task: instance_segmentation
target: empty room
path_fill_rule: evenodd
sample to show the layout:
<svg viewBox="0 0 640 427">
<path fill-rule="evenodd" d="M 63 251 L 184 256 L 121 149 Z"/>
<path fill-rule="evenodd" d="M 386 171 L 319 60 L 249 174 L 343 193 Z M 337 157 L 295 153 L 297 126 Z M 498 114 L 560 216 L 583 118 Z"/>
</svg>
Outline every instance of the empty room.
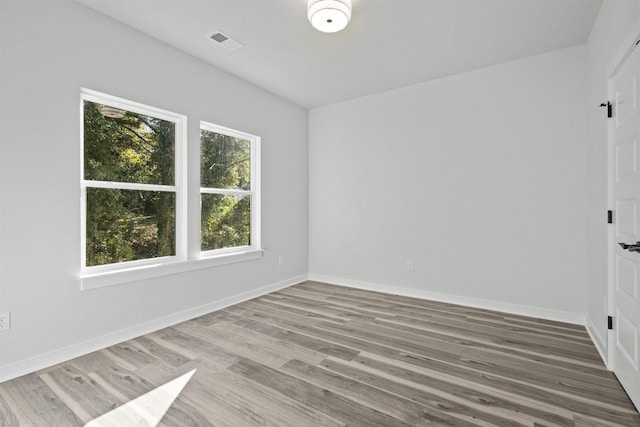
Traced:
<svg viewBox="0 0 640 427">
<path fill-rule="evenodd" d="M 531 426 L 640 426 L 640 106 L 640 0 L 0 0 L 0 426 Z"/>
</svg>

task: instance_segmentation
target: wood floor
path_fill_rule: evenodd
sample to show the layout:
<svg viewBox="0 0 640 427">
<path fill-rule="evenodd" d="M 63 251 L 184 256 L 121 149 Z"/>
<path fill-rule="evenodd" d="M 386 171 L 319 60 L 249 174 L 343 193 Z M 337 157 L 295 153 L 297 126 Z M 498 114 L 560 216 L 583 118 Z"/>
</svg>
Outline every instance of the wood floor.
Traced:
<svg viewBox="0 0 640 427">
<path fill-rule="evenodd" d="M 5 383 L 0 384 L 0 426 L 79 426 L 189 371 L 197 369 L 159 425 L 170 426 L 347 426 L 640 426 L 640 417 L 613 374 L 607 371 L 583 327 L 477 309 L 327 285 L 315 282 L 307 282 L 215 312 Z"/>
</svg>

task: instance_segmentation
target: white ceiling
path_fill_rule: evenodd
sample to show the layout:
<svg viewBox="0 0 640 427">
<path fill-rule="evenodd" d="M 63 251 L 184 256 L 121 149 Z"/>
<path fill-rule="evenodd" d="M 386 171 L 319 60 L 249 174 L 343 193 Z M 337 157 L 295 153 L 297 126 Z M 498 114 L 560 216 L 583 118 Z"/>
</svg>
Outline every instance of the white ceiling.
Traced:
<svg viewBox="0 0 640 427">
<path fill-rule="evenodd" d="M 586 42 L 602 0 L 353 0 L 353 18 L 345 30 L 332 34 L 321 33 L 311 27 L 306 17 L 307 0 L 78 0 L 79 2 L 295 103 L 308 108 L 329 104 L 576 45 Z M 208 38 L 217 29 L 245 44 L 240 50 L 228 51 Z"/>
</svg>

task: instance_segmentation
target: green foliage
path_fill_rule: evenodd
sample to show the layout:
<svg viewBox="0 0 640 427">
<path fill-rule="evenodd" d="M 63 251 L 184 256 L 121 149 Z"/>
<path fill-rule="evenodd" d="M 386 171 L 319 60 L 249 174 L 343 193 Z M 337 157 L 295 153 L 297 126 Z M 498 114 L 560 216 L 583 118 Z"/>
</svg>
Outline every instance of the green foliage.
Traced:
<svg viewBox="0 0 640 427">
<path fill-rule="evenodd" d="M 175 185 L 175 123 L 123 110 L 111 109 L 100 104 L 84 101 L 84 172 L 86 180 L 166 185 Z M 175 222 L 176 202 L 174 192 L 92 188 L 87 189 L 86 230 L 86 266 L 93 266 L 165 256 L 175 255 L 176 226 Z M 206 130 L 201 132 L 201 187 L 239 191 L 233 194 L 202 194 L 201 247 L 205 250 L 250 245 L 251 197 L 241 192 L 251 189 L 251 142 Z"/>
<path fill-rule="evenodd" d="M 250 166 L 251 145 L 249 141 L 213 132 L 202 130 L 201 135 L 201 187 L 231 190 L 250 190 Z M 242 194 L 231 195 L 209 194 L 203 194 L 201 198 L 201 250 L 207 250 L 250 245 L 250 197 Z"/>
<path fill-rule="evenodd" d="M 87 265 L 100 265 L 112 263 L 165 256 L 174 254 L 172 239 L 170 234 L 163 236 L 160 232 L 163 219 L 156 211 L 158 206 L 169 206 L 166 210 L 171 217 L 165 227 L 173 230 L 173 207 L 175 203 L 175 197 L 173 193 L 94 188 L 87 188 Z"/>
<path fill-rule="evenodd" d="M 229 247 L 246 246 L 250 244 L 250 196 L 242 197 L 213 194 L 203 194 L 201 199 L 202 205 L 201 230 L 201 250 L 211 250 Z"/>
<path fill-rule="evenodd" d="M 251 145 L 249 141 L 209 131 L 201 130 L 201 186 L 208 188 L 250 190 L 250 163 Z"/>
<path fill-rule="evenodd" d="M 86 250 L 86 266 L 92 266 L 171 255 L 175 255 L 175 197 L 173 193 L 111 189 L 87 188 Z M 174 185 L 175 124 L 171 122 L 122 110 L 123 117 L 108 117 L 101 112 L 103 105 L 84 101 L 84 146 L 85 180 Z"/>
</svg>

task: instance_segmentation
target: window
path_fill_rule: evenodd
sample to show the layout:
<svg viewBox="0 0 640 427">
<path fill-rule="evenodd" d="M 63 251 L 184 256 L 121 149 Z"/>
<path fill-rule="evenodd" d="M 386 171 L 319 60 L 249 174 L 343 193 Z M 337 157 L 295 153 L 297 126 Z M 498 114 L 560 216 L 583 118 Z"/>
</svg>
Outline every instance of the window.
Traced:
<svg viewBox="0 0 640 427">
<path fill-rule="evenodd" d="M 201 249 L 204 255 L 213 255 L 217 253 L 226 253 L 253 248 L 259 248 L 259 234 L 257 230 L 259 222 L 258 161 L 259 137 L 206 123 L 201 123 L 200 139 L 201 223 Z"/>
<path fill-rule="evenodd" d="M 180 225 L 183 220 L 180 207 L 183 203 L 181 187 L 181 130 L 184 126 L 185 117 L 179 115 L 93 92 L 82 91 L 82 166 L 83 272 L 97 272 L 123 268 L 155 262 L 159 259 L 177 259 L 184 256 L 183 234 Z"/>
<path fill-rule="evenodd" d="M 207 123 L 201 123 L 200 138 L 200 154 L 187 155 L 185 116 L 84 89 L 81 93 L 82 152 L 81 183 L 81 289 L 89 289 L 218 265 L 261 258 L 262 254 L 260 244 L 259 137 Z M 188 191 L 187 182 L 198 183 L 198 174 L 201 188 Z M 200 210 L 200 217 L 186 214 Z M 196 135 L 192 148 L 198 150 Z"/>
</svg>

